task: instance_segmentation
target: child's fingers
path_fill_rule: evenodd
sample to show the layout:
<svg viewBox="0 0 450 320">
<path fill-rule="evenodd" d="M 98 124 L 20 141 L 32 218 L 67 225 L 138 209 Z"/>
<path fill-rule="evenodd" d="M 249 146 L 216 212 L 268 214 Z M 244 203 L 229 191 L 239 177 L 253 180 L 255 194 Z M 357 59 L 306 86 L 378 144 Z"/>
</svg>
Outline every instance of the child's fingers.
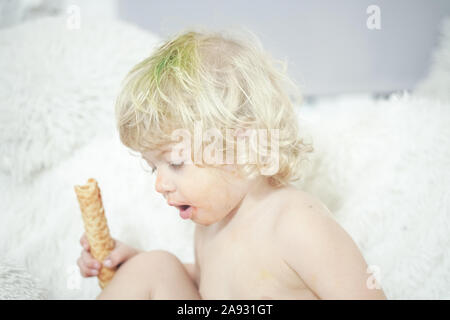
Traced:
<svg viewBox="0 0 450 320">
<path fill-rule="evenodd" d="M 96 276 L 98 275 L 98 270 L 88 268 L 81 257 L 77 260 L 77 265 L 79 266 L 80 272 L 83 277 L 87 277 Z"/>
<path fill-rule="evenodd" d="M 82 236 L 80 239 L 80 243 L 86 251 L 90 251 L 90 248 L 89 243 L 85 234 L 84 232 Z"/>
<path fill-rule="evenodd" d="M 114 268 L 118 266 L 120 264 L 127 260 L 134 254 L 135 250 L 132 248 L 118 241 L 114 241 L 116 245 L 113 251 L 107 256 L 103 262 L 102 262 L 105 267 L 110 268 Z"/>
<path fill-rule="evenodd" d="M 84 264 L 87 268 L 93 269 L 97 269 L 97 270 L 101 268 L 101 263 L 94 258 L 93 258 L 91 254 L 85 250 L 83 250 L 81 254 L 81 258 Z"/>
</svg>

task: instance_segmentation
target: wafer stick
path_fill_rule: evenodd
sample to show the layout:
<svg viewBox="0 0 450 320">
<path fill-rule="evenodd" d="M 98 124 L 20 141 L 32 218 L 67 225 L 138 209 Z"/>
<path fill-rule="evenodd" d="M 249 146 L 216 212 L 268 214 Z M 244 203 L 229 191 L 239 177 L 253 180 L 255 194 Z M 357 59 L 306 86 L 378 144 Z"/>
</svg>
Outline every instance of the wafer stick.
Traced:
<svg viewBox="0 0 450 320">
<path fill-rule="evenodd" d="M 97 260 L 101 262 L 105 259 L 114 248 L 115 244 L 110 235 L 104 211 L 100 190 L 96 180 L 92 178 L 89 178 L 87 184 L 81 186 L 75 185 L 74 189 L 77 196 L 81 211 L 87 238 L 90 246 L 91 255 Z M 102 289 L 107 285 L 114 275 L 116 269 L 111 269 L 103 266 L 100 271 L 98 276 L 99 284 Z"/>
</svg>

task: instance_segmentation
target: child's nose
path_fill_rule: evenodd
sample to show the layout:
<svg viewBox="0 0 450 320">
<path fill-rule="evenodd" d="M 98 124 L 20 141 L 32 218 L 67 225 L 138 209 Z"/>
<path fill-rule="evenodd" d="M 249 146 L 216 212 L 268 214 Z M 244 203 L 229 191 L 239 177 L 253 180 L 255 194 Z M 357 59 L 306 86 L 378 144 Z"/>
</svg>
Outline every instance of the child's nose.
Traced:
<svg viewBox="0 0 450 320">
<path fill-rule="evenodd" d="M 160 173 L 158 173 L 156 179 L 155 186 L 155 190 L 159 193 L 163 194 L 174 191 L 173 188 L 174 190 L 173 184 L 169 181 Z"/>
</svg>

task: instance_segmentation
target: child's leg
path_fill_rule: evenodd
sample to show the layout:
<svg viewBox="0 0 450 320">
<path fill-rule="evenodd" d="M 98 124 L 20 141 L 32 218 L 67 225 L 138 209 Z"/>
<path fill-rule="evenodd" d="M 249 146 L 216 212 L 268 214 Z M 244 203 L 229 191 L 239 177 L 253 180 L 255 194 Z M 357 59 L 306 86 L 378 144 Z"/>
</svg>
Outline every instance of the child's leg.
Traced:
<svg viewBox="0 0 450 320">
<path fill-rule="evenodd" d="M 185 268 L 178 258 L 169 252 L 161 250 L 155 250 L 150 252 L 140 253 L 132 258 L 119 267 L 112 280 L 100 294 L 96 299 L 201 299 L 201 298 L 195 283 L 190 277 Z"/>
</svg>

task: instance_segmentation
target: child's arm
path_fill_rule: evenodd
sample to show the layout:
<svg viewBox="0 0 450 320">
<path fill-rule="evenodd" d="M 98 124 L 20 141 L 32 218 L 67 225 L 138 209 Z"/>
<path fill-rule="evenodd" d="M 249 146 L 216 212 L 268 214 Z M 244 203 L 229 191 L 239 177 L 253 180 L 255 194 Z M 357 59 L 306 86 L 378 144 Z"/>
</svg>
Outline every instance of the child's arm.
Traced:
<svg viewBox="0 0 450 320">
<path fill-rule="evenodd" d="M 189 275 L 196 285 L 198 290 L 199 289 L 199 285 L 200 271 L 198 263 L 199 259 L 198 258 L 198 250 L 201 243 L 201 233 L 200 229 L 198 225 L 195 226 L 194 237 L 194 245 L 195 259 L 195 263 L 185 263 L 183 264 Z"/>
<path fill-rule="evenodd" d="M 194 281 L 197 287 L 198 287 L 197 277 L 197 273 L 196 266 L 194 263 L 185 263 L 183 264 L 192 280 Z"/>
<path fill-rule="evenodd" d="M 302 279 L 317 296 L 322 299 L 386 299 L 382 289 L 373 279 L 373 275 L 367 272 L 367 265 L 360 251 L 352 239 L 345 231 L 330 215 L 329 210 L 313 197 L 312 197 L 283 213 L 277 225 L 276 238 L 284 259 L 288 265 L 300 275 Z"/>
<path fill-rule="evenodd" d="M 194 231 L 194 244 L 195 262 L 193 263 L 183 263 L 184 266 L 189 275 L 194 282 L 197 287 L 198 290 L 199 288 L 200 274 L 200 268 L 198 264 L 198 253 L 199 247 L 201 244 L 201 238 L 202 238 L 200 229 L 199 225 L 196 225 Z"/>
</svg>

